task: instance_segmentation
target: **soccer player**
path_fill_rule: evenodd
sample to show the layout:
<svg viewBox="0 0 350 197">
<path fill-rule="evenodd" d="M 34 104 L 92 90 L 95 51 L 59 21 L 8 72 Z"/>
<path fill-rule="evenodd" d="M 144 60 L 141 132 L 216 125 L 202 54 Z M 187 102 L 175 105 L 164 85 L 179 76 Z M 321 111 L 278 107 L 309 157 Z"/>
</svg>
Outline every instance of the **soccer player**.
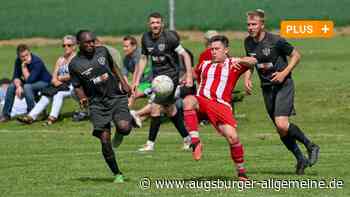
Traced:
<svg viewBox="0 0 350 197">
<path fill-rule="evenodd" d="M 256 57 L 258 62 L 256 67 L 260 80 L 266 109 L 278 132 L 282 141 L 289 151 L 291 151 L 297 160 L 296 170 L 296 174 L 303 174 L 306 167 L 314 165 L 317 161 L 319 153 L 319 146 L 313 143 L 306 137 L 301 129 L 295 124 L 289 122 L 289 116 L 295 115 L 294 104 L 294 84 L 292 78 L 292 71 L 299 61 L 301 56 L 297 49 L 281 37 L 265 31 L 264 28 L 264 12 L 259 9 L 247 13 L 247 26 L 249 35 L 244 42 L 246 52 L 248 56 Z M 247 93 L 251 95 L 252 87 L 252 82 L 251 80 L 252 70 L 248 70 L 245 75 L 245 88 Z M 304 157 L 296 142 L 296 140 L 304 144 L 308 153 L 308 160 Z M 289 61 L 286 60 L 289 56 Z"/>
<path fill-rule="evenodd" d="M 184 59 L 186 70 L 186 76 L 184 82 L 187 87 L 193 87 L 191 61 L 189 55 L 182 46 L 176 32 L 164 30 L 164 25 L 162 16 L 158 13 L 151 13 L 148 18 L 149 31 L 143 34 L 142 39 L 142 54 L 138 65 L 133 76 L 133 81 L 132 90 L 135 91 L 139 85 L 140 80 L 148 61 L 148 57 L 150 57 L 152 61 L 152 67 L 153 77 L 160 75 L 166 75 L 173 79 L 174 87 L 178 86 L 179 80 L 178 55 L 181 55 Z M 161 124 L 161 110 L 163 110 L 170 119 L 181 135 L 184 139 L 184 143 L 190 145 L 190 138 L 184 125 L 182 113 L 178 113 L 175 104 L 175 98 L 173 93 L 168 97 L 159 101 L 154 101 L 151 105 L 151 121 L 148 140 L 142 149 L 138 149 L 141 151 L 153 151 L 155 140 Z"/>
<path fill-rule="evenodd" d="M 237 131 L 237 123 L 234 117 L 230 103 L 232 98 L 231 94 L 241 74 L 243 73 L 256 63 L 256 59 L 252 57 L 234 58 L 228 58 L 229 46 L 229 41 L 226 36 L 218 35 L 212 37 L 210 41 L 210 47 L 212 55 L 212 60 L 204 61 L 196 67 L 195 71 L 198 77 L 198 84 L 199 84 L 196 96 L 190 95 L 184 98 L 184 118 L 186 126 L 191 136 L 193 152 L 192 152 L 194 160 L 200 160 L 202 153 L 202 144 L 199 137 L 198 128 L 198 119 L 205 118 L 214 126 L 219 133 L 225 137 L 228 142 L 232 159 L 236 165 L 237 172 L 239 180 L 247 180 L 246 170 L 243 165 L 244 163 L 244 157 L 243 146 L 240 142 Z"/>
<path fill-rule="evenodd" d="M 91 121 L 93 125 L 93 136 L 97 137 L 101 143 L 103 156 L 110 169 L 115 176 L 114 182 L 119 183 L 124 182 L 124 178 L 120 170 L 116 161 L 114 152 L 111 143 L 111 120 L 116 125 L 116 136 L 118 134 L 121 144 L 122 136 L 129 134 L 132 128 L 132 117 L 127 106 L 128 102 L 128 93 L 130 89 L 121 74 L 120 70 L 116 70 L 115 64 L 111 56 L 106 48 L 102 46 L 95 47 L 95 35 L 90 31 L 86 30 L 82 30 L 77 33 L 77 38 L 79 45 L 79 52 L 71 61 L 69 65 L 69 70 L 73 86 L 82 106 L 89 108 Z"/>
</svg>

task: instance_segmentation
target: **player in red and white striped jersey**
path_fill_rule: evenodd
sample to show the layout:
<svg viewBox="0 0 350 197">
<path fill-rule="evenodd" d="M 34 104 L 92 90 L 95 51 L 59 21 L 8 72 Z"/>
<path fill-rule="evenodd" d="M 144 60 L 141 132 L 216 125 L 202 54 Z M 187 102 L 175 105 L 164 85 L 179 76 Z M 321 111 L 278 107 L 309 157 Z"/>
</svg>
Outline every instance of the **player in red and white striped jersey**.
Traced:
<svg viewBox="0 0 350 197">
<path fill-rule="evenodd" d="M 198 127 L 198 119 L 203 118 L 207 118 L 212 125 L 216 128 L 218 132 L 226 138 L 229 144 L 231 153 L 231 157 L 236 165 L 238 176 L 240 180 L 246 180 L 247 178 L 245 169 L 243 165 L 244 161 L 243 154 L 243 147 L 239 140 L 236 129 L 237 125 L 235 118 L 234 120 L 232 109 L 230 104 L 231 100 L 231 94 L 240 75 L 256 64 L 256 59 L 252 57 L 234 58 L 229 58 L 227 55 L 229 51 L 229 42 L 226 36 L 218 35 L 211 38 L 210 43 L 210 47 L 212 55 L 212 61 L 204 61 L 197 66 L 195 70 L 198 77 L 198 82 L 199 86 L 196 96 L 190 95 L 184 99 L 184 118 L 187 129 L 191 136 L 193 152 L 193 158 L 200 161 L 202 149 L 202 144 L 199 138 Z"/>
</svg>

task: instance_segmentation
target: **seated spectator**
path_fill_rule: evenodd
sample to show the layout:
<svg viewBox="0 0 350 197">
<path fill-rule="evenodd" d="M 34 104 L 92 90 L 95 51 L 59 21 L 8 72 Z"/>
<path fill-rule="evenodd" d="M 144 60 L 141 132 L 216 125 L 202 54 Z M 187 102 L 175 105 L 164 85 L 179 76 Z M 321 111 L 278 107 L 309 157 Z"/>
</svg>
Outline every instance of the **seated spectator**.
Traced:
<svg viewBox="0 0 350 197">
<path fill-rule="evenodd" d="M 13 107 L 12 107 L 10 116 L 11 118 L 17 116 L 22 115 L 27 113 L 27 105 L 24 98 L 22 98 L 22 99 L 16 96 L 14 102 Z M 8 87 L 11 83 L 11 80 L 6 78 L 2 79 L 0 79 L 0 115 L 2 115 L 2 110 L 5 102 L 5 98 Z"/>
<path fill-rule="evenodd" d="M 24 97 L 29 111 L 33 109 L 35 104 L 35 100 L 34 99 L 36 94 L 41 91 L 48 86 L 51 80 L 51 76 L 42 60 L 36 55 L 32 54 L 28 46 L 24 44 L 20 44 L 17 48 L 17 56 L 14 67 L 13 82 L 8 87 L 5 99 L 5 103 L 3 109 L 3 114 L 0 118 L 0 122 L 5 122 L 11 120 L 11 112 L 14 102 L 16 96 L 20 98 Z"/>
<path fill-rule="evenodd" d="M 71 96 L 73 88 L 70 82 L 70 78 L 68 68 L 68 66 L 71 60 L 76 54 L 76 37 L 68 35 L 63 38 L 63 42 L 62 46 L 64 50 L 63 56 L 59 57 L 55 65 L 52 75 L 52 80 L 50 86 L 42 90 L 42 95 L 39 101 L 27 116 L 16 118 L 21 122 L 28 124 L 31 124 L 47 107 L 52 97 L 53 100 L 50 114 L 46 123 L 47 125 L 51 125 L 57 121 L 60 111 L 62 107 L 64 98 Z"/>
</svg>

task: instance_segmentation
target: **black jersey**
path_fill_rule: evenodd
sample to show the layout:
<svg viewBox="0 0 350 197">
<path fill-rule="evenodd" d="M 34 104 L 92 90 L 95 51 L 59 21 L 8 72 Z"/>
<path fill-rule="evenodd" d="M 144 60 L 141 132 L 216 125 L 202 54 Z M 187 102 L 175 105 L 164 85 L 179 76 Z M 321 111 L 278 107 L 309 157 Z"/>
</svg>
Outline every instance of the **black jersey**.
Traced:
<svg viewBox="0 0 350 197">
<path fill-rule="evenodd" d="M 179 61 L 178 55 L 175 49 L 180 46 L 180 41 L 179 37 L 176 32 L 172 31 L 162 31 L 159 38 L 155 39 L 152 38 L 152 32 L 147 32 L 143 34 L 142 39 L 142 55 L 150 56 L 152 61 L 152 65 L 153 77 L 160 75 L 166 75 L 173 79 L 176 83 L 179 76 L 179 71 L 178 67 Z"/>
<path fill-rule="evenodd" d="M 256 68 L 259 76 L 261 80 L 261 86 L 268 85 L 272 85 L 271 81 L 273 73 L 277 71 L 282 71 L 288 64 L 287 58 L 293 51 L 294 47 L 283 38 L 277 35 L 272 34 L 268 32 L 266 32 L 265 36 L 261 42 L 255 42 L 253 38 L 249 36 L 245 39 L 244 43 L 247 56 L 255 57 L 257 60 Z M 286 78 L 286 79 L 291 77 L 291 72 Z"/>
<path fill-rule="evenodd" d="M 101 46 L 102 47 L 96 47 L 94 55 L 90 58 L 79 52 L 71 61 L 69 65 L 69 70 L 73 86 L 76 87 L 82 87 L 85 93 L 89 98 L 108 97 L 112 97 L 116 95 L 125 94 L 120 90 L 119 83 L 119 79 L 112 74 L 111 68 L 113 65 L 113 61 L 111 56 L 106 48 Z"/>
</svg>

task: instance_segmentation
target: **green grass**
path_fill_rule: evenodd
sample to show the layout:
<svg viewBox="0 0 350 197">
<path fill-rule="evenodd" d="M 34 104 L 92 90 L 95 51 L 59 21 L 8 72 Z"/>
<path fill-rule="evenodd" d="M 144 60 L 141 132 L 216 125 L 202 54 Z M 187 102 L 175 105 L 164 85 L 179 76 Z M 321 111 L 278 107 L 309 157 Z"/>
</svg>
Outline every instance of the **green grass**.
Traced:
<svg viewBox="0 0 350 197">
<path fill-rule="evenodd" d="M 348 152 L 350 148 L 350 140 L 348 132 L 350 128 L 350 91 L 348 74 L 350 70 L 348 66 L 349 58 L 346 50 L 350 43 L 350 37 L 338 37 L 330 40 L 301 40 L 292 42 L 302 51 L 303 59 L 294 72 L 296 88 L 296 99 L 295 103 L 298 115 L 291 120 L 303 128 L 310 138 L 321 146 L 321 156 L 317 165 L 307 170 L 305 176 L 294 176 L 294 158 L 280 142 L 264 109 L 258 81 L 256 75 L 254 79 L 254 95 L 246 98 L 237 105 L 236 114 L 245 115 L 238 118 L 240 139 L 245 146 L 246 164 L 251 179 L 260 181 L 268 179 L 301 180 L 313 179 L 330 181 L 335 178 L 344 181 L 344 189 L 283 189 L 279 192 L 272 189 L 248 189 L 239 193 L 238 189 L 205 191 L 205 189 L 155 189 L 154 181 L 151 190 L 143 190 L 138 187 L 139 180 L 144 177 L 155 179 L 215 180 L 219 178 L 225 180 L 234 178 L 232 162 L 229 157 L 229 151 L 225 140 L 209 126 L 201 127 L 201 136 L 205 145 L 203 159 L 197 163 L 193 161 L 190 153 L 180 150 L 182 141 L 172 125 L 168 123 L 162 126 L 157 140 L 156 151 L 151 154 L 141 154 L 135 151 L 147 140 L 148 123 L 142 128 L 132 132 L 117 151 L 118 160 L 127 180 L 125 184 L 118 185 L 111 183 L 113 179 L 102 158 L 98 141 L 91 136 L 91 126 L 89 122 L 73 123 L 67 113 L 78 107 L 71 99 L 64 108 L 65 117 L 58 123 L 50 127 L 43 127 L 41 121 L 31 126 L 23 126 L 14 121 L 0 125 L 0 190 L 1 196 L 135 196 L 292 196 L 350 196 L 349 183 L 350 179 L 349 166 L 350 156 Z M 1 57 L 1 77 L 11 75 L 14 47 L 0 47 Z M 32 50 L 42 55 L 47 63 L 52 65 L 60 52 L 59 46 L 40 47 Z M 197 54 L 202 48 L 201 43 L 185 42 L 185 44 Z M 232 52 L 238 54 L 243 54 L 241 40 L 235 40 Z M 241 81 L 237 88 L 242 89 Z"/>
<path fill-rule="evenodd" d="M 61 37 L 66 34 L 73 34 L 79 29 L 84 28 L 88 28 L 96 31 L 100 35 L 120 35 L 141 33 L 146 28 L 146 18 L 151 12 L 156 11 L 161 12 L 167 19 L 168 7 L 168 0 L 130 0 L 126 1 L 118 0 L 102 0 L 98 1 L 90 0 L 33 0 L 27 1 L 21 0 L 1 1 L 0 24 L 2 24 L 0 31 L 0 39 L 10 39 L 22 37 L 31 37 L 35 36 L 52 37 Z M 307 0 L 282 1 L 266 0 L 262 1 L 220 0 L 214 2 L 211 0 L 176 0 L 176 13 L 175 17 L 176 23 L 178 29 L 187 30 L 191 29 L 198 30 L 205 30 L 212 29 L 225 30 L 229 29 L 238 30 L 245 30 L 245 13 L 249 10 L 260 8 L 264 9 L 267 14 L 267 27 L 275 29 L 279 27 L 280 20 L 287 19 L 329 19 L 334 20 L 337 26 L 341 26 L 348 25 L 350 20 L 347 10 L 350 6 L 350 1 L 344 0 L 339 0 L 335 2 L 330 0 Z"/>
</svg>

